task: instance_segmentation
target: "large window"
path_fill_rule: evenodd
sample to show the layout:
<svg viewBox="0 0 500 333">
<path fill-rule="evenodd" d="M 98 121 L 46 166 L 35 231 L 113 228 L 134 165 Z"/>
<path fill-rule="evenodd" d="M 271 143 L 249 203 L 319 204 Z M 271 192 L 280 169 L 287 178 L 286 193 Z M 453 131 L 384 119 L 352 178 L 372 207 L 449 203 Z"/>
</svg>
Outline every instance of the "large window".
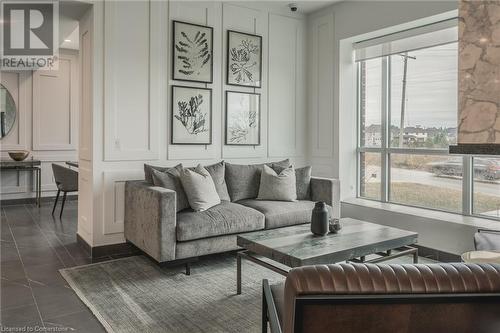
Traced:
<svg viewBox="0 0 500 333">
<path fill-rule="evenodd" d="M 358 196 L 370 199 L 465 214 L 500 218 L 500 158 L 492 158 L 448 155 L 449 144 L 455 144 L 457 135 L 457 64 L 458 46 L 456 42 L 449 42 L 392 53 L 357 59 L 358 69 Z"/>
</svg>

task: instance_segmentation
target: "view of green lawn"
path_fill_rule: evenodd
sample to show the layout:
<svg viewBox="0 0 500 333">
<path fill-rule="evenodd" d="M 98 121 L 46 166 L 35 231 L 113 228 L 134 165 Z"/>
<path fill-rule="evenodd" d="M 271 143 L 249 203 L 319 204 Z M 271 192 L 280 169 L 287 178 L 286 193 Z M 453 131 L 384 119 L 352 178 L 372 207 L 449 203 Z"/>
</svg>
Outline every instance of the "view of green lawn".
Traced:
<svg viewBox="0 0 500 333">
<path fill-rule="evenodd" d="M 461 212 L 462 192 L 457 190 L 435 186 L 419 184 L 408 182 L 397 182 L 391 184 L 391 189 L 390 194 L 391 198 L 391 202 L 401 203 L 405 204 L 455 212 Z M 479 193 L 475 193 L 475 204 L 474 211 L 477 213 L 483 213 L 500 210 L 500 197 Z M 365 189 L 365 193 L 364 197 L 371 198 L 378 198 L 380 194 L 380 183 L 367 183 Z"/>
</svg>

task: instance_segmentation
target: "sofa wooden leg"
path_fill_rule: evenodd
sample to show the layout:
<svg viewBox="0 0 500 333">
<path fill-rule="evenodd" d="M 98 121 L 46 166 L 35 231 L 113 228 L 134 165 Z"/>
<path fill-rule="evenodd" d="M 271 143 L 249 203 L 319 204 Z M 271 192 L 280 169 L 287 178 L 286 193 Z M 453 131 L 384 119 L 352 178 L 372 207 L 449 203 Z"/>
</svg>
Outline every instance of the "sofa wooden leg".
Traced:
<svg viewBox="0 0 500 333">
<path fill-rule="evenodd" d="M 190 265 L 191 265 L 190 262 L 188 262 L 185 264 L 186 274 L 188 276 L 189 276 L 191 272 L 190 269 L 191 268 Z"/>
</svg>

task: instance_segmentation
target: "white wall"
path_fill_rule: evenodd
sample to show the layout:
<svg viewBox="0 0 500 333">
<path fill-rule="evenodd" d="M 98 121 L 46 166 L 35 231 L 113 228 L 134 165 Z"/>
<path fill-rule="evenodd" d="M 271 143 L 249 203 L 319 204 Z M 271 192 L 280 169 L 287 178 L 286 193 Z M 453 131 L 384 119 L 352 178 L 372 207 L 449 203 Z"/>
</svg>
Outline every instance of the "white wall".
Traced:
<svg viewBox="0 0 500 333">
<path fill-rule="evenodd" d="M 143 164 L 172 165 L 181 162 L 189 166 L 198 163 L 209 164 L 222 160 L 239 163 L 252 163 L 291 157 L 295 165 L 304 165 L 307 160 L 307 143 L 306 72 L 306 23 L 304 17 L 286 12 L 269 12 L 264 3 L 233 2 L 227 3 L 212 1 L 134 1 L 130 2 L 94 1 L 92 28 L 93 42 L 89 49 L 93 56 L 92 71 L 92 117 L 84 121 L 92 125 L 85 130 L 85 136 L 92 138 L 91 159 L 80 156 L 80 164 L 88 167 L 80 176 L 80 185 L 92 199 L 79 204 L 79 233 L 91 246 L 96 246 L 123 242 L 124 184 L 126 180 L 143 179 Z M 214 27 L 214 84 L 203 84 L 171 80 L 171 26 L 174 19 Z M 213 98 L 213 144 L 196 146 L 169 145 L 170 131 L 170 88 L 173 84 L 212 88 Z M 263 36 L 263 88 L 229 88 L 225 83 L 226 32 L 227 28 Z M 261 145 L 253 147 L 232 147 L 224 145 L 224 95 L 226 89 L 261 93 Z"/>
<path fill-rule="evenodd" d="M 31 152 L 29 156 L 42 161 L 42 196 L 54 196 L 56 188 L 53 178 L 51 163 L 57 163 L 62 164 L 66 161 L 73 161 L 77 160 L 78 129 L 78 51 L 60 49 L 59 71 L 36 71 L 0 72 L 1 83 L 7 88 L 12 95 L 17 108 L 16 122 L 12 131 L 0 141 L 0 154 L 2 158 L 8 159 L 7 150 L 26 150 Z M 2 200 L 34 197 L 34 176 L 29 172 L 10 171 L 2 171 L 0 192 Z"/>
<path fill-rule="evenodd" d="M 341 79 L 341 65 L 352 62 L 352 54 L 341 54 L 340 49 L 342 40 L 402 24 L 453 10 L 458 8 L 458 1 L 345 1 L 308 15 L 308 39 L 310 43 L 309 82 L 308 103 L 312 121 L 310 131 L 313 171 L 318 175 L 339 178 L 343 181 L 341 169 L 345 168 L 345 174 L 350 175 L 350 170 L 356 168 L 355 159 L 349 158 L 354 152 L 356 136 L 356 106 L 353 101 L 342 101 L 344 94 L 338 92 L 343 89 L 350 94 L 356 86 L 349 85 L 342 87 L 346 82 Z M 351 194 L 356 187 L 343 183 L 343 196 Z M 340 109 L 341 102 L 345 103 Z M 343 149 L 349 149 L 346 153 Z"/>
</svg>

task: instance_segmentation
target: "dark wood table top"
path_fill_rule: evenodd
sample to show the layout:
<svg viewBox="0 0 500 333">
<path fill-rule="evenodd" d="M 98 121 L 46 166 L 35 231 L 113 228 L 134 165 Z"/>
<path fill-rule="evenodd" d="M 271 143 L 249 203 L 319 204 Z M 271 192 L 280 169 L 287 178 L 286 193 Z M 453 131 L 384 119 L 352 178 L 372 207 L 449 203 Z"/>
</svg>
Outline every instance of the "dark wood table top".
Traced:
<svg viewBox="0 0 500 333">
<path fill-rule="evenodd" d="M 418 233 L 349 218 L 341 218 L 342 229 L 336 234 L 331 233 L 324 236 L 316 236 L 311 233 L 309 224 L 305 224 L 294 226 L 259 231 L 238 235 L 237 240 L 238 245 L 254 253 L 268 258 L 290 267 L 295 267 L 307 265 L 336 263 L 416 243 L 418 237 Z"/>
<path fill-rule="evenodd" d="M 0 168 L 3 169 L 24 168 L 28 168 L 41 165 L 41 161 L 40 160 L 32 159 L 27 159 L 23 161 L 15 161 L 11 159 L 0 159 Z"/>
</svg>

